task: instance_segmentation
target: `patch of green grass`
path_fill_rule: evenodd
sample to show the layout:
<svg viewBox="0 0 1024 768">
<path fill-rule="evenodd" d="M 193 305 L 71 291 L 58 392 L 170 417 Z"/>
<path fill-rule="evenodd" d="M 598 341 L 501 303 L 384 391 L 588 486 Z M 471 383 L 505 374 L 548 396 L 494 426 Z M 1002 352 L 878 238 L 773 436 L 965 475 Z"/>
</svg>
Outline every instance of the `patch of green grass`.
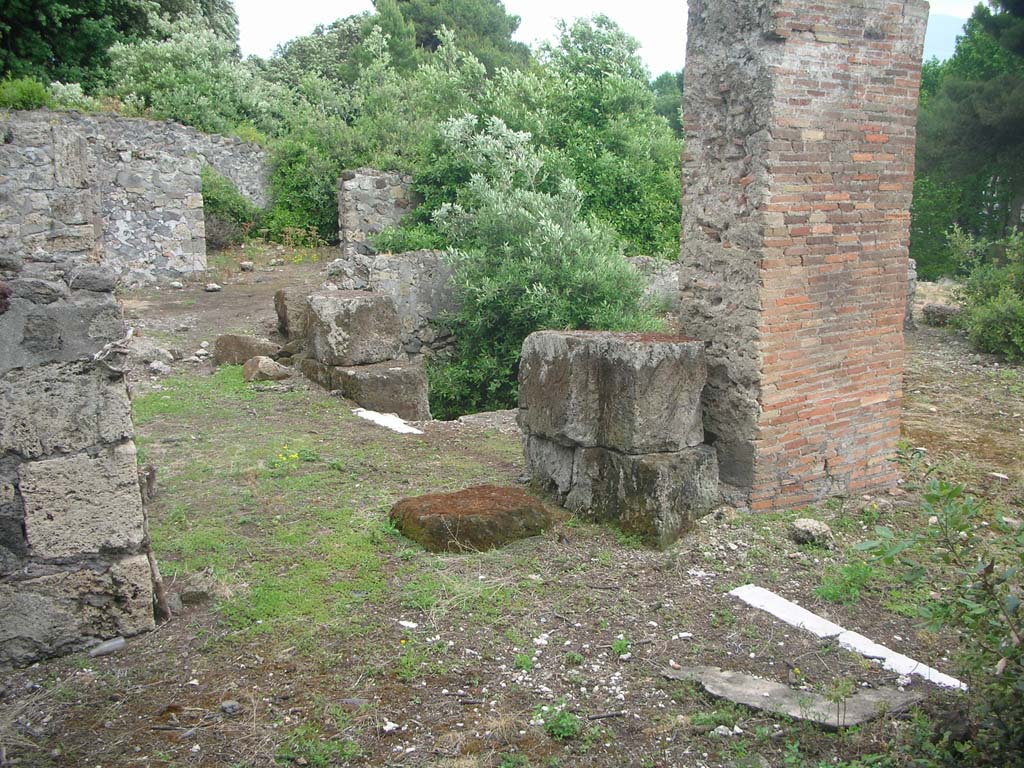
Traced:
<svg viewBox="0 0 1024 768">
<path fill-rule="evenodd" d="M 233 412 L 229 405 L 240 400 L 252 400 L 258 396 L 242 378 L 242 366 L 224 366 L 219 368 L 210 376 L 187 374 L 169 377 L 161 382 L 161 389 L 138 396 L 132 402 L 134 423 L 139 427 L 164 417 L 186 418 L 192 420 L 198 417 L 230 417 Z"/>
<path fill-rule="evenodd" d="M 712 728 L 720 726 L 735 727 L 744 715 L 744 711 L 737 705 L 723 705 L 707 711 L 697 711 L 690 718 L 694 726 Z"/>
<path fill-rule="evenodd" d="M 630 647 L 630 641 L 625 637 L 617 637 L 612 643 L 611 648 L 613 653 L 617 656 L 621 656 L 627 653 Z"/>
<path fill-rule="evenodd" d="M 585 660 L 582 654 L 574 651 L 569 651 L 563 656 L 564 663 L 568 666 L 581 666 Z"/>
<path fill-rule="evenodd" d="M 293 764 L 298 763 L 318 768 L 324 768 L 357 759 L 361 755 L 362 751 L 358 744 L 348 739 L 329 738 L 322 735 L 314 725 L 308 723 L 300 726 L 291 732 L 285 742 L 279 747 L 275 755 L 276 762 Z"/>
<path fill-rule="evenodd" d="M 861 594 L 868 584 L 876 575 L 875 569 L 866 562 L 858 561 L 841 566 L 828 566 L 823 574 L 821 585 L 815 589 L 815 594 L 822 599 L 830 602 L 849 605 L 859 601 Z"/>
</svg>

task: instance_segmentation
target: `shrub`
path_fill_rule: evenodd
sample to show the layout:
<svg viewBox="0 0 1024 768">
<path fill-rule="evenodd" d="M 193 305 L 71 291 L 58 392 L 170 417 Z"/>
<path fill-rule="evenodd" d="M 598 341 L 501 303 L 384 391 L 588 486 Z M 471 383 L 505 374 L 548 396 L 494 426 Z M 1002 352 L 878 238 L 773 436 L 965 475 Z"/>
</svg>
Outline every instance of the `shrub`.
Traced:
<svg viewBox="0 0 1024 768">
<path fill-rule="evenodd" d="M 1002 354 L 1012 361 L 1024 360 L 1024 231 L 1014 230 L 1002 239 L 991 241 L 973 237 L 954 227 L 949 237 L 949 246 L 968 274 L 958 296 L 965 308 L 958 322 L 965 328 L 972 343 L 980 350 Z"/>
<path fill-rule="evenodd" d="M 51 102 L 50 94 L 42 83 L 28 77 L 13 79 L 0 80 L 0 108 L 20 110 L 29 110 L 49 106 Z"/>
<path fill-rule="evenodd" d="M 435 228 L 427 224 L 421 223 L 412 224 L 389 228 L 371 236 L 370 240 L 375 249 L 379 252 L 401 253 L 420 250 L 434 250 L 446 248 L 449 244 L 445 237 Z"/>
<path fill-rule="evenodd" d="M 77 83 L 70 83 L 52 82 L 48 90 L 51 101 L 51 106 L 58 109 L 63 109 L 85 111 L 95 111 L 99 109 L 99 102 L 85 93 L 81 85 Z"/>
<path fill-rule="evenodd" d="M 480 170 L 460 192 L 458 204 L 441 206 L 434 221 L 455 246 L 451 256 L 460 309 L 446 321 L 456 341 L 453 358 L 431 368 L 431 404 L 443 418 L 470 412 L 514 407 L 517 399 L 518 362 L 523 340 L 529 333 L 542 329 L 654 330 L 660 324 L 643 302 L 643 280 L 623 257 L 621 243 L 610 227 L 586 219 L 581 212 L 581 196 L 570 181 L 564 180 L 555 193 L 536 191 L 541 159 L 531 145 L 529 134 L 510 131 L 499 119 L 491 118 L 483 132 L 475 133 L 475 117 L 448 121 L 443 130 L 453 140 L 468 144 Z M 465 132 L 474 134 L 466 143 Z"/>
<path fill-rule="evenodd" d="M 207 244 L 212 250 L 217 250 L 240 241 L 258 226 L 262 213 L 260 209 L 238 192 L 232 182 L 208 166 L 204 166 L 201 171 L 202 187 Z"/>
<path fill-rule="evenodd" d="M 899 539 L 888 527 L 876 526 L 876 539 L 857 546 L 887 563 L 902 563 L 908 580 L 930 589 L 931 601 L 919 610 L 931 629 L 948 628 L 961 635 L 959 662 L 970 688 L 971 717 L 976 733 L 971 743 L 958 747 L 968 765 L 1024 766 L 1020 745 L 1024 740 L 1024 615 L 1020 610 L 1024 584 L 1020 575 L 1024 562 L 1024 530 L 1015 531 L 1000 518 L 990 525 L 982 505 L 966 494 L 963 486 L 933 479 L 924 493 L 923 513 L 927 521 L 922 532 Z"/>
</svg>

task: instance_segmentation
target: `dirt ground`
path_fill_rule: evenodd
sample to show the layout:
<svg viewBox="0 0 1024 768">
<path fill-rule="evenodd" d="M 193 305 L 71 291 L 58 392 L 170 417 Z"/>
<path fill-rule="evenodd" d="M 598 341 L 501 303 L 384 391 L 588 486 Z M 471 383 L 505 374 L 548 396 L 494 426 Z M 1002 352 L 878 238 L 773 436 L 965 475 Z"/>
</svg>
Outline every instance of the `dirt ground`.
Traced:
<svg viewBox="0 0 1024 768">
<path fill-rule="evenodd" d="M 1024 371 L 972 352 L 953 330 L 922 328 L 908 335 L 902 486 L 880 495 L 830 499 L 813 508 L 756 517 L 724 506 L 667 552 L 648 551 L 614 529 L 559 513 L 551 531 L 498 551 L 455 556 L 430 555 L 402 538 L 387 522 L 387 511 L 401 497 L 483 483 L 520 484 L 524 470 L 518 433 L 509 413 L 458 422 L 422 422 L 423 435 L 398 435 L 352 416 L 351 405 L 296 377 L 279 385 L 246 386 L 237 369 L 177 361 L 169 378 L 135 369 L 132 385 L 140 453 L 159 470 L 158 494 L 148 508 L 154 546 L 172 592 L 188 599 L 174 618 L 112 656 L 93 659 L 82 653 L 16 671 L 0 681 L 0 731 L 11 766 L 449 766 L 453 768 L 537 766 L 814 766 L 894 751 L 923 720 L 911 713 L 894 713 L 838 735 L 712 699 L 693 685 L 664 679 L 665 666 L 707 663 L 827 693 L 846 680 L 858 688 L 902 684 L 921 694 L 923 711 L 938 714 L 955 706 L 954 697 L 783 624 L 725 594 L 746 582 L 765 586 L 852 630 L 953 675 L 956 637 L 925 632 L 913 616 L 923 597 L 882 566 L 870 564 L 853 549 L 880 522 L 902 531 L 921 524 L 919 478 L 931 465 L 988 500 L 993 513 L 1019 514 L 1024 502 Z M 213 273 L 178 290 L 164 286 L 123 295 L 127 322 L 181 359 L 226 331 L 270 335 L 274 329 L 273 293 L 280 287 L 321 283 L 324 255 L 252 250 L 220 256 Z M 786 530 L 795 517 L 816 517 L 833 527 L 833 549 L 793 544 Z M 258 262 L 254 272 L 237 271 L 244 257 Z M 212 279 L 224 285 L 218 294 L 202 289 Z"/>
</svg>

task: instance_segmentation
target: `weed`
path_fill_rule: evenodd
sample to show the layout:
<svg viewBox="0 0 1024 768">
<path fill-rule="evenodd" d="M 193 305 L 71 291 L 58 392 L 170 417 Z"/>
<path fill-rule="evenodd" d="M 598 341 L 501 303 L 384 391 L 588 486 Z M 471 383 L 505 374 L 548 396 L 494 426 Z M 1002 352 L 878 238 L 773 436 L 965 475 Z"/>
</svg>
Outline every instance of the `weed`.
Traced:
<svg viewBox="0 0 1024 768">
<path fill-rule="evenodd" d="M 614 640 L 611 646 L 612 652 L 617 656 L 621 656 L 629 652 L 630 642 L 627 637 L 621 636 Z"/>
<path fill-rule="evenodd" d="M 350 740 L 337 740 L 324 738 L 312 724 L 304 724 L 292 731 L 285 742 L 279 748 L 275 757 L 277 761 L 305 764 L 317 768 L 325 768 L 340 761 L 348 761 L 357 758 L 362 753 L 359 745 Z"/>
<path fill-rule="evenodd" d="M 516 754 L 504 754 L 500 756 L 500 762 L 498 768 L 529 768 L 529 761 L 524 755 Z"/>
<path fill-rule="evenodd" d="M 529 671 L 533 669 L 534 665 L 533 657 L 528 654 L 516 654 L 514 658 L 514 667 L 519 670 L 524 671 Z"/>
<path fill-rule="evenodd" d="M 584 658 L 582 654 L 574 651 L 569 651 L 564 656 L 564 663 L 568 666 L 581 666 L 584 662 Z"/>
<path fill-rule="evenodd" d="M 815 589 L 815 594 L 820 598 L 834 603 L 847 604 L 854 604 L 859 600 L 862 592 L 876 574 L 875 568 L 866 563 L 861 561 L 850 563 L 841 567 L 829 566 L 823 575 L 821 585 Z"/>
<path fill-rule="evenodd" d="M 559 741 L 575 739 L 581 734 L 583 722 L 579 717 L 565 708 L 565 702 L 561 701 L 556 705 L 540 705 L 535 711 L 535 718 L 541 721 L 545 732 L 552 738 Z"/>
</svg>

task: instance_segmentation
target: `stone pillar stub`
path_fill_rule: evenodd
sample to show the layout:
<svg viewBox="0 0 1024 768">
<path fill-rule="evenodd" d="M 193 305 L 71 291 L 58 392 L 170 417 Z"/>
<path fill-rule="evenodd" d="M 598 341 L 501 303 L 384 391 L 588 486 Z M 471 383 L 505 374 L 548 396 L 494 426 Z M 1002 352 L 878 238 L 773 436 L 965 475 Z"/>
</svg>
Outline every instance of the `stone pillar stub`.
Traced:
<svg viewBox="0 0 1024 768">
<path fill-rule="evenodd" d="M 824 0 L 813 4 L 789 0 L 691 0 L 689 7 L 681 269 L 682 331 L 707 343 L 708 383 L 704 397 L 704 425 L 719 454 L 721 477 L 758 509 L 796 507 L 834 493 L 884 486 L 896 477 L 889 462 L 899 431 L 910 202 L 913 179 L 916 112 L 927 5 L 923 0 Z"/>
</svg>

